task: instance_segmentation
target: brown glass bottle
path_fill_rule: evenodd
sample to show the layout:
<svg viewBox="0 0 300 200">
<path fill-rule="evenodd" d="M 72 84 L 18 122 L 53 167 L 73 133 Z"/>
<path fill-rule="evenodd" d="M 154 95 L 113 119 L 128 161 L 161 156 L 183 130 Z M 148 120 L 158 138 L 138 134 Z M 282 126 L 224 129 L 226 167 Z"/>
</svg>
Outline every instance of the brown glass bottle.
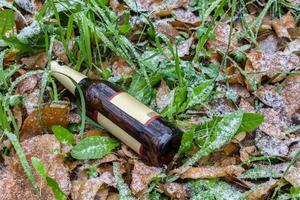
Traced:
<svg viewBox="0 0 300 200">
<path fill-rule="evenodd" d="M 66 66 L 62 66 L 52 60 L 51 65 L 51 69 L 53 76 L 57 79 L 71 92 L 77 96 L 79 95 L 77 90 L 70 78 L 71 78 L 80 85 L 85 97 L 87 107 L 88 115 L 95 120 L 116 137 L 118 138 L 136 152 L 144 159 L 150 163 L 156 165 L 165 164 L 172 160 L 180 145 L 180 141 L 182 133 L 179 129 L 171 125 L 158 114 L 125 92 L 119 90 L 116 86 L 109 82 L 104 80 L 92 81 L 82 74 Z"/>
</svg>

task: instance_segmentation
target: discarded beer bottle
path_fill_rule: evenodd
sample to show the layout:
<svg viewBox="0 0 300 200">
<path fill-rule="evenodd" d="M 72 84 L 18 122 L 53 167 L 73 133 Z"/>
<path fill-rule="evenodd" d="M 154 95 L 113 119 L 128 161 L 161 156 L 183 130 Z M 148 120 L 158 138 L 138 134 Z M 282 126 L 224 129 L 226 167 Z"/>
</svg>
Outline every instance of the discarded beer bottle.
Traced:
<svg viewBox="0 0 300 200">
<path fill-rule="evenodd" d="M 76 88 L 74 81 L 79 85 L 84 94 L 87 107 L 87 114 L 95 120 L 113 135 L 119 139 L 136 152 L 149 163 L 155 165 L 165 164 L 171 161 L 180 146 L 180 141 L 182 133 L 179 129 L 171 125 L 157 113 L 152 110 L 127 93 L 118 89 L 115 85 L 105 80 L 93 81 L 86 76 L 64 65 L 59 65 L 56 61 L 51 61 L 51 70 L 54 77 L 61 83 L 72 93 L 76 96 L 80 96 Z"/>
</svg>

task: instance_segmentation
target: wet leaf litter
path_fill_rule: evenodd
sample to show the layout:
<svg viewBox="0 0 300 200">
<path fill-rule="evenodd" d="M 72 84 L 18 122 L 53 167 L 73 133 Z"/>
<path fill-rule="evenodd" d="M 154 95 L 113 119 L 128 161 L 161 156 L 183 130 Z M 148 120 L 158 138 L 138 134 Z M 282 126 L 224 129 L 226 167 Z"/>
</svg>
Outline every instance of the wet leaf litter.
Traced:
<svg viewBox="0 0 300 200">
<path fill-rule="evenodd" d="M 72 1 L 64 2 L 19 0 L 15 1 L 0 1 L 0 199 L 155 199 L 214 199 L 218 200 L 245 199 L 300 199 L 299 159 L 300 155 L 300 71 L 299 2 L 290 0 L 284 1 L 188 1 L 163 1 L 159 0 L 137 1 L 127 0 L 93 1 Z M 50 61 L 57 61 L 87 76 L 92 80 L 105 80 L 114 84 L 140 101 L 183 132 L 182 138 L 178 145 L 178 152 L 169 164 L 154 166 L 100 125 L 86 110 L 87 102 L 80 96 L 74 97 L 50 72 Z"/>
</svg>

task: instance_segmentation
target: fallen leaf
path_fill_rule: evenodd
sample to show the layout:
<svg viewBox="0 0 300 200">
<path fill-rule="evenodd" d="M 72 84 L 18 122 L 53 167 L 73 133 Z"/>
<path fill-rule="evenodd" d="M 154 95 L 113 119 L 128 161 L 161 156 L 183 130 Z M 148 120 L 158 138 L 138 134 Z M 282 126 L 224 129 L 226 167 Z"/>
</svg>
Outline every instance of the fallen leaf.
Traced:
<svg viewBox="0 0 300 200">
<path fill-rule="evenodd" d="M 115 187 L 116 189 L 116 181 L 112 173 L 110 172 L 105 172 L 101 174 L 100 178 L 103 182 L 104 183 L 108 185 L 109 186 Z"/>
<path fill-rule="evenodd" d="M 260 87 L 255 93 L 256 96 L 265 104 L 271 107 L 276 108 L 280 108 L 284 107 L 285 103 L 284 98 L 276 92 L 276 87 L 271 85 L 266 85 L 264 86 L 260 86 Z"/>
<path fill-rule="evenodd" d="M 121 146 L 121 150 L 123 153 L 123 154 L 129 158 L 136 159 L 138 159 L 138 155 L 127 146 L 128 145 L 122 144 Z"/>
<path fill-rule="evenodd" d="M 271 180 L 261 184 L 257 186 L 251 190 L 246 193 L 246 199 L 249 200 L 260 200 L 265 199 L 265 198 L 272 189 L 275 188 L 278 182 L 277 180 L 271 179 Z"/>
<path fill-rule="evenodd" d="M 94 200 L 97 193 L 101 186 L 102 186 L 103 182 L 100 178 L 101 177 L 97 177 L 95 178 L 91 178 L 87 180 L 84 181 L 80 180 L 79 181 L 77 180 L 72 182 L 72 191 L 71 193 L 72 199 L 81 200 Z"/>
<path fill-rule="evenodd" d="M 23 104 L 25 108 L 28 115 L 32 113 L 38 106 L 39 96 L 40 90 L 38 89 L 33 90 L 30 94 L 26 95 L 24 95 L 24 97 Z"/>
<path fill-rule="evenodd" d="M 157 107 L 161 110 L 165 108 L 169 103 L 170 95 L 170 89 L 169 87 L 164 80 L 162 80 L 160 85 L 158 89 L 158 91 L 156 95 L 156 101 Z"/>
<path fill-rule="evenodd" d="M 286 103 L 286 108 L 287 114 L 291 119 L 293 116 L 293 115 L 297 114 L 297 110 L 299 113 L 300 105 L 300 75 L 291 75 L 285 80 L 285 84 L 284 88 L 281 93 L 282 95 L 285 99 Z M 299 71 L 296 71 L 296 73 L 299 73 Z"/>
<path fill-rule="evenodd" d="M 269 156 L 276 156 L 283 157 L 287 157 L 289 151 L 288 144 L 282 140 L 275 137 L 270 136 L 260 131 L 256 131 L 255 143 L 256 145 L 262 152 L 263 153 Z"/>
<path fill-rule="evenodd" d="M 289 169 L 288 173 L 287 174 L 284 178 L 295 187 L 300 187 L 300 172 L 299 174 L 300 168 L 300 164 L 299 162 L 297 163 Z"/>
<path fill-rule="evenodd" d="M 56 180 L 60 188 L 67 196 L 70 192 L 70 179 L 69 175 L 68 170 L 63 163 L 63 159 L 57 154 L 53 153 L 53 149 L 60 151 L 60 146 L 59 142 L 55 139 L 54 135 L 44 134 L 46 135 L 36 136 L 20 143 L 27 160 L 31 160 L 31 157 L 36 157 L 40 159 L 44 164 L 48 172 L 49 177 L 51 177 Z M 4 174 L 0 173 L 1 178 L 0 181 L 0 199 L 18 199 L 22 198 L 31 199 L 37 199 L 34 192 L 32 187 L 25 175 L 22 167 L 19 161 L 19 158 L 15 155 L 13 159 L 9 163 L 7 170 Z M 38 184 L 42 199 L 49 200 L 53 200 L 54 196 L 51 189 L 47 186 L 46 181 L 42 178 L 33 170 L 34 177 Z"/>
<path fill-rule="evenodd" d="M 175 17 L 176 20 L 186 24 L 189 24 L 196 27 L 200 25 L 200 17 L 195 15 L 191 10 L 188 10 L 178 9 L 173 11 L 172 12 L 172 13 Z"/>
<path fill-rule="evenodd" d="M 235 165 L 228 165 L 230 166 L 222 167 L 217 167 L 213 166 L 209 167 L 193 167 L 189 169 L 181 175 L 181 178 L 184 179 L 189 178 L 196 179 L 201 178 L 201 179 L 205 178 L 206 179 L 223 177 L 230 176 L 238 176 L 243 172 L 246 170 L 243 167 Z"/>
<path fill-rule="evenodd" d="M 114 57 L 112 60 L 112 67 L 113 75 L 116 77 L 122 77 L 126 76 L 125 77 L 130 75 L 133 71 L 133 70 L 123 58 L 119 57 Z"/>
<path fill-rule="evenodd" d="M 289 126 L 289 122 L 286 116 L 282 114 L 282 111 L 278 111 L 271 108 L 264 108 L 260 110 L 260 113 L 264 115 L 264 121 L 259 127 L 259 129 L 270 136 L 275 138 L 282 139 L 286 138 L 285 132 L 288 130 Z"/>
<path fill-rule="evenodd" d="M 17 91 L 21 94 L 24 94 L 25 92 L 29 92 L 35 88 L 38 82 L 38 76 L 34 75 L 33 75 L 29 77 L 19 83 L 17 87 Z"/>
<path fill-rule="evenodd" d="M 226 23 L 223 22 L 218 25 L 217 26 L 214 31 L 215 37 L 215 39 L 212 39 L 208 40 L 207 44 L 208 48 L 214 51 L 218 50 L 216 51 L 226 52 L 227 50 L 230 37 L 230 25 Z M 235 36 L 235 30 L 233 27 L 232 31 L 229 49 L 229 51 L 235 51 L 238 45 L 238 41 L 236 37 Z"/>
<path fill-rule="evenodd" d="M 155 25 L 155 30 L 159 33 L 166 35 L 171 41 L 174 41 L 176 36 L 180 35 L 179 34 L 178 32 L 168 21 L 164 20 L 159 20 L 155 22 L 154 27 Z"/>
<path fill-rule="evenodd" d="M 261 53 L 256 51 L 252 51 L 252 52 L 246 54 L 248 58 L 252 65 L 253 69 L 257 72 L 263 72 L 267 73 L 267 76 L 271 78 L 275 76 L 275 75 L 279 73 L 275 71 L 290 71 L 296 68 L 296 67 L 300 61 L 300 58 L 294 54 L 282 52 L 281 51 L 275 52 L 277 53 L 269 54 Z M 273 71 L 275 72 L 271 73 L 269 73 Z M 258 83 L 261 81 L 257 81 Z"/>
<path fill-rule="evenodd" d="M 283 16 L 280 20 L 274 20 L 274 23 L 273 21 L 272 26 L 278 37 L 285 37 L 290 38 L 290 36 L 287 29 L 290 28 L 295 28 L 296 24 L 296 22 L 291 12 L 288 12 L 287 14 Z"/>
<path fill-rule="evenodd" d="M 157 175 L 162 171 L 162 169 L 157 167 L 152 167 L 148 166 L 141 162 L 137 160 L 134 160 L 134 167 L 132 171 L 132 178 L 131 187 L 130 185 L 133 194 L 135 195 L 144 190 L 148 188 L 147 187 L 152 178 Z"/>
<path fill-rule="evenodd" d="M 255 112 L 255 109 L 253 105 L 245 99 L 243 98 L 240 99 L 239 107 L 242 111 L 247 112 Z"/>
<path fill-rule="evenodd" d="M 165 192 L 167 196 L 171 197 L 173 199 L 184 200 L 186 197 L 186 192 L 184 186 L 182 184 L 176 183 L 172 182 L 174 183 L 161 184 L 159 187 Z"/>
<path fill-rule="evenodd" d="M 277 52 L 277 48 L 278 42 L 277 38 L 273 35 L 270 35 L 265 39 L 259 42 L 260 48 L 262 53 L 271 54 Z"/>
<path fill-rule="evenodd" d="M 41 115 L 41 119 L 42 125 L 46 130 L 50 131 L 52 125 L 60 125 L 64 127 L 67 127 L 68 123 L 68 118 L 69 108 L 67 104 L 51 104 L 45 106 L 40 109 Z M 39 123 L 38 116 L 38 110 L 35 110 L 26 118 L 21 129 L 20 138 L 21 141 L 32 137 L 37 135 L 41 135 L 43 133 L 43 129 L 41 127 Z"/>
<path fill-rule="evenodd" d="M 70 63 L 69 62 L 65 47 L 64 47 L 63 43 L 57 40 L 54 40 L 53 45 L 53 50 L 52 50 L 57 57 L 66 64 Z"/>
<path fill-rule="evenodd" d="M 297 40 L 294 40 L 288 43 L 288 45 L 285 49 L 284 52 L 289 53 L 294 53 L 299 55 L 300 49 L 300 39 L 295 39 Z"/>
<path fill-rule="evenodd" d="M 288 28 L 288 32 L 292 39 L 300 39 L 300 28 L 298 27 L 294 28 Z"/>
<path fill-rule="evenodd" d="M 190 38 L 184 41 L 180 44 L 179 44 L 177 48 L 178 54 L 179 57 L 183 57 L 189 55 L 190 53 L 190 49 L 193 43 L 193 37 L 190 37 Z"/>
<path fill-rule="evenodd" d="M 242 162 L 248 161 L 251 157 L 258 155 L 259 153 L 256 147 L 254 146 L 248 146 L 246 147 L 242 147 L 240 150 L 240 158 Z"/>
<path fill-rule="evenodd" d="M 48 61 L 47 54 L 45 52 L 41 52 L 43 53 L 40 53 L 36 55 L 30 57 L 22 58 L 21 61 L 28 69 L 45 69 L 46 65 Z"/>
<path fill-rule="evenodd" d="M 38 0 L 17 0 L 15 1 L 17 5 L 26 11 L 32 14 L 33 14 L 42 8 L 43 2 L 44 1 Z"/>
</svg>

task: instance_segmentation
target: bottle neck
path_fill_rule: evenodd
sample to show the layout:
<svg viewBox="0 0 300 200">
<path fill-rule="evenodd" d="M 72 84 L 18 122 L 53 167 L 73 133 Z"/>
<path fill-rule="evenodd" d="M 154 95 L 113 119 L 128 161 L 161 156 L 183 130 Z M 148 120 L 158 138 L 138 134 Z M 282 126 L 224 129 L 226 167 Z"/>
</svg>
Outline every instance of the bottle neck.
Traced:
<svg viewBox="0 0 300 200">
<path fill-rule="evenodd" d="M 75 95 L 76 88 L 76 84 L 77 84 L 82 81 L 82 80 L 87 78 L 88 77 L 84 75 L 65 65 L 59 65 L 56 61 L 52 61 L 50 64 L 50 69 L 53 76 L 62 84 L 72 93 Z"/>
</svg>

